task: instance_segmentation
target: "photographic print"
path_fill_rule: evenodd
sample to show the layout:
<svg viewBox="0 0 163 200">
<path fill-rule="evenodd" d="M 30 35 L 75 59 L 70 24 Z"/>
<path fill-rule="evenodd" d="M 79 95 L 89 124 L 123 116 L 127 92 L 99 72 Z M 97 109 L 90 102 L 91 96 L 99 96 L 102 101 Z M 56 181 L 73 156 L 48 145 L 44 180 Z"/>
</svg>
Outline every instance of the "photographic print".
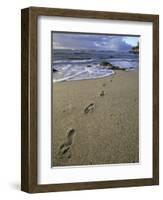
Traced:
<svg viewBox="0 0 163 200">
<path fill-rule="evenodd" d="M 52 43 L 52 105 L 53 109 L 52 114 L 52 166 L 72 166 L 89 165 L 112 164 L 135 163 L 139 163 L 139 71 L 139 35 L 121 35 L 103 34 L 81 33 L 53 32 L 51 37 Z"/>
<path fill-rule="evenodd" d="M 30 193 L 48 192 L 125 187 L 159 185 L 159 15 L 136 13 L 131 13 L 100 11 L 37 7 L 29 7 L 21 10 L 21 190 Z"/>
</svg>

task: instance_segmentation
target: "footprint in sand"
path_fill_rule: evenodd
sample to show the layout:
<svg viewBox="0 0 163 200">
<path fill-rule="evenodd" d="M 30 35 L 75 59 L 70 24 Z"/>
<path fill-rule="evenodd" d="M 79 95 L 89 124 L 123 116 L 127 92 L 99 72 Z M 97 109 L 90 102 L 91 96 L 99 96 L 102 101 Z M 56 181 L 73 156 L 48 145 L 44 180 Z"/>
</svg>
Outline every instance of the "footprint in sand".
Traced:
<svg viewBox="0 0 163 200">
<path fill-rule="evenodd" d="M 105 94 L 105 92 L 103 91 L 101 91 L 100 95 L 102 98 Z"/>
<path fill-rule="evenodd" d="M 93 112 L 95 109 L 95 105 L 96 104 L 93 103 L 89 104 L 84 110 L 85 115 L 86 114 L 90 112 Z"/>
<path fill-rule="evenodd" d="M 75 129 L 70 129 L 67 134 L 66 141 L 61 145 L 59 149 L 59 153 L 58 153 L 60 158 L 69 158 L 67 159 L 71 158 L 71 151 L 70 153 L 71 145 L 73 144 L 75 133 Z"/>
</svg>

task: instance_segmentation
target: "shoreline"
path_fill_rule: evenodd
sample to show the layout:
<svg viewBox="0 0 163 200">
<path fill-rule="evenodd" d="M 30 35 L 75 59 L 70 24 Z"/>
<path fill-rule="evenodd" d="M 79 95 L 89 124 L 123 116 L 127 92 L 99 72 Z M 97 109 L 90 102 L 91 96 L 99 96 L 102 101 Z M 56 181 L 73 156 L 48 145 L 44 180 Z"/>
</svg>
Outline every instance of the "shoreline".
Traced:
<svg viewBox="0 0 163 200">
<path fill-rule="evenodd" d="M 116 73 L 119 73 L 121 71 L 127 72 L 127 73 L 131 71 L 135 71 L 139 72 L 138 68 L 134 68 L 136 69 L 129 69 L 123 70 L 119 69 L 113 70 L 114 73 L 109 75 L 98 77 L 91 78 L 79 79 L 69 79 L 65 80 L 55 79 L 52 80 L 53 83 L 58 83 L 59 81 L 59 83 L 63 82 L 76 81 L 74 82 L 78 81 L 82 81 L 91 80 L 89 81 L 96 79 L 101 79 L 109 77 L 116 75 Z"/>
</svg>

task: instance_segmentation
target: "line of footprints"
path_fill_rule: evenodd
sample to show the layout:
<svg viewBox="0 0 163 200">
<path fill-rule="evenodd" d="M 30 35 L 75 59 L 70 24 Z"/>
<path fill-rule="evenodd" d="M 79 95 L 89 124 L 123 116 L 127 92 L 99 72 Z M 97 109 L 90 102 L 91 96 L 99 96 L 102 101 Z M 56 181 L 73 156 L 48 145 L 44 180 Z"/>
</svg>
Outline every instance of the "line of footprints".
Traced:
<svg viewBox="0 0 163 200">
<path fill-rule="evenodd" d="M 67 158 L 70 159 L 71 157 L 71 145 L 73 144 L 76 132 L 75 129 L 71 128 L 73 129 L 70 129 L 67 133 L 66 140 L 59 148 L 59 152 L 58 154 L 61 159 L 63 158 Z M 94 112 L 95 108 L 95 104 L 94 103 L 90 103 L 84 110 L 85 115 L 86 114 Z M 104 91 L 101 91 L 100 96 L 104 96 L 105 95 Z"/>
</svg>

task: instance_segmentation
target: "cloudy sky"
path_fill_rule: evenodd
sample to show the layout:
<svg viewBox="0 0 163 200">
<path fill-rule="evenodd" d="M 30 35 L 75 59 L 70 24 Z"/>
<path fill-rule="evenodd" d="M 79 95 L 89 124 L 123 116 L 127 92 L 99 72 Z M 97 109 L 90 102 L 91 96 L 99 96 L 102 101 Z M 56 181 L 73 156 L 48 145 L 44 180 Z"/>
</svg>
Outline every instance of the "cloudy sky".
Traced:
<svg viewBox="0 0 163 200">
<path fill-rule="evenodd" d="M 123 51 L 131 49 L 132 46 L 136 46 L 139 38 L 138 36 L 133 36 L 107 35 L 83 34 L 65 33 L 53 32 L 52 38 L 53 40 L 53 49 L 87 49 L 106 50 L 112 50 L 116 51 L 120 50 Z"/>
</svg>

